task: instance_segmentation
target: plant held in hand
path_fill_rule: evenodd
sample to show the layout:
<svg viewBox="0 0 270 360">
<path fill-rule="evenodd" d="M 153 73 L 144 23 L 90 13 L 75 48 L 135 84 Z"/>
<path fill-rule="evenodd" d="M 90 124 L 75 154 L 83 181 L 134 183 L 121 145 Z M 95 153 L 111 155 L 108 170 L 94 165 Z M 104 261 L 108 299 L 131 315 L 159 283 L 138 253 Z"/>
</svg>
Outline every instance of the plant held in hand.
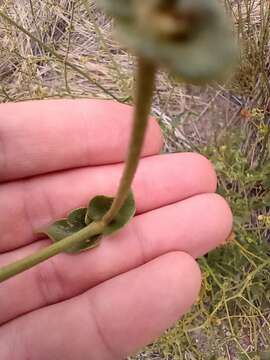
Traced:
<svg viewBox="0 0 270 360">
<path fill-rule="evenodd" d="M 230 68 L 236 57 L 236 47 L 233 39 L 231 27 L 222 9 L 216 0 L 98 0 L 99 5 L 115 18 L 117 33 L 124 44 L 131 48 L 138 58 L 138 64 L 135 97 L 135 108 L 133 126 L 125 168 L 115 197 L 97 196 L 91 200 L 87 208 L 80 208 L 73 211 L 64 219 L 60 219 L 48 227 L 40 230 L 53 240 L 53 244 L 21 260 L 0 269 L 0 282 L 12 277 L 61 252 L 76 253 L 94 248 L 98 245 L 104 236 L 109 235 L 119 230 L 132 219 L 135 213 L 135 203 L 131 190 L 132 182 L 137 168 L 147 126 L 148 117 L 150 113 L 156 73 L 159 65 L 167 68 L 182 80 L 194 83 L 203 83 L 221 78 Z"/>
</svg>

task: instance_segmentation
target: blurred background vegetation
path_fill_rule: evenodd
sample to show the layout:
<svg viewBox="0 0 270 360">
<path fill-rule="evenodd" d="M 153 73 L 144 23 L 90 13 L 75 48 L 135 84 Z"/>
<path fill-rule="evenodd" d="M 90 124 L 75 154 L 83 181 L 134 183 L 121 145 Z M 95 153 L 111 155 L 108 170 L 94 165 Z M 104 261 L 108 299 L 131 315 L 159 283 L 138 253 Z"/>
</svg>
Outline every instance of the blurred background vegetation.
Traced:
<svg viewBox="0 0 270 360">
<path fill-rule="evenodd" d="M 270 2 L 266 0 L 223 0 L 227 11 L 233 16 L 235 34 L 241 44 L 241 61 L 235 74 L 225 83 L 202 87 L 180 84 L 163 71 L 159 73 L 156 93 L 152 113 L 159 121 L 165 136 L 164 151 L 197 151 L 207 156 L 215 165 L 219 179 L 219 192 L 230 202 L 235 218 L 234 233 L 226 246 L 218 249 L 199 260 L 203 273 L 203 285 L 199 299 L 190 312 L 161 338 L 137 355 L 135 359 L 180 359 L 191 360 L 270 359 L 270 128 Z M 0 8 L 0 102 L 67 97 L 74 98 L 90 97 L 111 99 L 132 104 L 134 58 L 113 38 L 113 22 L 96 8 L 94 1 L 84 0 L 1 0 Z"/>
</svg>

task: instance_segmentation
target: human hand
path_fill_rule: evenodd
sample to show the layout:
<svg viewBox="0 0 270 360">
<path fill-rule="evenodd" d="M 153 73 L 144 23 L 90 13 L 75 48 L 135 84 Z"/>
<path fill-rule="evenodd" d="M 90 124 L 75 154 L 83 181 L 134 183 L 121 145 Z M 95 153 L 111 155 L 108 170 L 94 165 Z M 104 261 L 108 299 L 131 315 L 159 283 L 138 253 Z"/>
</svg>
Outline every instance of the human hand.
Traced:
<svg viewBox="0 0 270 360">
<path fill-rule="evenodd" d="M 120 232 L 103 240 L 100 246 L 90 251 L 73 256 L 61 254 L 5 282 L 0 284 L 0 360 L 49 360 L 120 359 L 144 346 L 158 336 L 188 310 L 197 297 L 200 286 L 200 271 L 194 259 L 206 253 L 225 241 L 231 231 L 232 217 L 229 207 L 223 199 L 214 193 L 216 188 L 216 175 L 208 160 L 199 155 L 190 153 L 159 155 L 162 144 L 160 129 L 155 121 L 151 119 L 140 164 L 133 185 L 137 208 L 137 216 Z M 0 227 L 1 231 L 0 248 L 0 267 L 50 244 L 50 240 L 37 238 L 35 230 L 67 214 L 69 210 L 85 205 L 90 198 L 98 194 L 114 195 L 121 175 L 130 133 L 132 108 L 109 101 L 85 100 L 58 100 L 0 105 Z"/>
</svg>

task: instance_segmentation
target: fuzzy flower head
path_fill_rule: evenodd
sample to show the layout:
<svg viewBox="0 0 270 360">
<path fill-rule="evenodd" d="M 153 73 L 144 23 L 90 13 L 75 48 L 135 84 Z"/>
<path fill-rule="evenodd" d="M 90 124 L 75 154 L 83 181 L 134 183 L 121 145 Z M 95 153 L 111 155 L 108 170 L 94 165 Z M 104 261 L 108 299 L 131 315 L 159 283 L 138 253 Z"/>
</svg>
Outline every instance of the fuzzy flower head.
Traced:
<svg viewBox="0 0 270 360">
<path fill-rule="evenodd" d="M 117 32 L 120 39 L 125 45 L 133 50 L 137 55 L 142 56 L 167 68 L 174 74 L 186 81 L 190 82 L 201 83 L 221 78 L 229 70 L 236 60 L 237 48 L 232 33 L 232 26 L 218 0 L 96 0 L 116 20 Z"/>
</svg>

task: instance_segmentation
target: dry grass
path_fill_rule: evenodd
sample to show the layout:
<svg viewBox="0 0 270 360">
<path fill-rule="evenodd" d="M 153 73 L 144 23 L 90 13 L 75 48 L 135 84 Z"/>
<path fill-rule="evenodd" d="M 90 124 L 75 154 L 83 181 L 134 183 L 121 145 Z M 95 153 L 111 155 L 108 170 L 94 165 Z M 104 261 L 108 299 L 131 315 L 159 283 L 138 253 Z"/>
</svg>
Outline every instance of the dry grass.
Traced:
<svg viewBox="0 0 270 360">
<path fill-rule="evenodd" d="M 158 89 L 154 100 L 153 113 L 159 120 L 166 138 L 165 151 L 193 150 L 202 152 L 215 163 L 219 176 L 219 192 L 229 200 L 235 215 L 235 238 L 229 246 L 214 252 L 200 261 L 204 274 L 203 290 L 200 298 L 191 312 L 170 331 L 138 357 L 138 359 L 180 359 L 197 360 L 264 359 L 270 359 L 270 355 L 263 352 L 270 348 L 270 275 L 269 271 L 270 207 L 269 183 L 270 173 L 269 149 L 270 103 L 270 46 L 269 23 L 270 19 L 269 0 L 226 0 L 227 10 L 233 13 L 236 33 L 243 45 L 240 66 L 235 76 L 226 84 L 217 84 L 211 87 L 196 87 L 188 85 L 180 85 L 166 73 L 160 72 L 158 80 Z M 112 22 L 97 9 L 94 3 L 86 0 L 77 1 L 67 0 L 1 0 L 1 9 L 14 23 L 0 16 L 0 98 L 2 102 L 64 97 L 85 97 L 114 98 L 119 101 L 132 103 L 134 58 L 112 38 Z"/>
</svg>

